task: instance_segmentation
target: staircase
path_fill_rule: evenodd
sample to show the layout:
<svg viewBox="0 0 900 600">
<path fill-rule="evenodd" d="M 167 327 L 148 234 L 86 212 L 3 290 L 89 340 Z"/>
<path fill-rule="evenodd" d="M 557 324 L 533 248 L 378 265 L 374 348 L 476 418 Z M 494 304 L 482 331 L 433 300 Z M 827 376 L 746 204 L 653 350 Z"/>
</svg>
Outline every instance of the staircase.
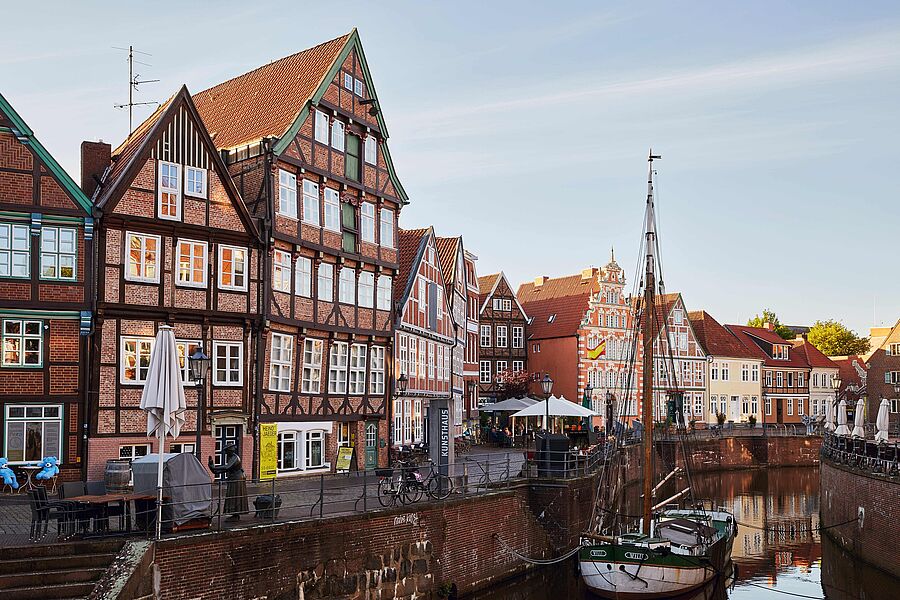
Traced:
<svg viewBox="0 0 900 600">
<path fill-rule="evenodd" d="M 0 597 L 4 600 L 66 600 L 87 598 L 102 575 L 110 565 L 123 544 L 123 540 L 102 540 L 0 548 Z"/>
</svg>

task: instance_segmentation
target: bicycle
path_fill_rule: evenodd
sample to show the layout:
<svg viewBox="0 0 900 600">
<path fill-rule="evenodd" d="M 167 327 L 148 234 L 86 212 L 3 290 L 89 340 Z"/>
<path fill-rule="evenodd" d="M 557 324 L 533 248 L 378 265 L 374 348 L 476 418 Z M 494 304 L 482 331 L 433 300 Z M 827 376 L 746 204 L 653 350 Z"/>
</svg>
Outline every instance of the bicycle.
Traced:
<svg viewBox="0 0 900 600">
<path fill-rule="evenodd" d="M 400 498 L 408 503 L 418 502 L 425 495 L 432 500 L 442 500 L 448 498 L 453 491 L 453 483 L 450 477 L 436 471 L 433 462 L 429 461 L 429 473 L 424 478 L 417 467 L 411 467 L 405 475 Z"/>
<path fill-rule="evenodd" d="M 376 474 L 379 478 L 378 487 L 378 499 L 380 504 L 385 507 L 392 507 L 396 505 L 398 500 L 402 505 L 414 503 L 420 500 L 423 492 L 419 480 L 418 468 L 409 461 L 399 460 L 397 464 L 399 468 L 393 469 L 376 469 Z"/>
</svg>

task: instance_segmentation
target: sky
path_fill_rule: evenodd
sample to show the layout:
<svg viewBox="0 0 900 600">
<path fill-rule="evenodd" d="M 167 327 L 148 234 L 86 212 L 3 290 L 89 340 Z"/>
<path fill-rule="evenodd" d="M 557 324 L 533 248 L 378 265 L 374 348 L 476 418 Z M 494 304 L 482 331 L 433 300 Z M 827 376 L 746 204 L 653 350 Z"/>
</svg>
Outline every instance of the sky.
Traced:
<svg viewBox="0 0 900 600">
<path fill-rule="evenodd" d="M 482 275 L 503 270 L 514 286 L 540 275 L 561 276 L 608 263 L 611 246 L 631 282 L 637 261 L 649 147 L 664 158 L 656 164 L 661 247 L 667 290 L 682 292 L 689 310 L 705 309 L 723 323 L 742 323 L 768 306 L 790 325 L 835 318 L 865 335 L 873 324 L 893 324 L 900 316 L 899 244 L 900 198 L 894 155 L 900 124 L 900 6 L 895 2 L 553 2 L 256 2 L 31 2 L 7 6 L 0 48 L 0 89 L 59 161 L 78 181 L 80 141 L 99 138 L 116 145 L 128 134 L 128 113 L 113 105 L 127 101 L 128 71 L 123 46 L 142 50 L 136 70 L 142 78 L 161 80 L 141 86 L 134 101 L 164 101 L 184 83 L 195 92 L 358 27 L 390 135 L 389 144 L 397 172 L 411 200 L 399 219 L 402 227 L 434 226 L 439 235 L 462 235 Z M 134 109 L 138 123 L 154 109 L 147 106 Z"/>
</svg>

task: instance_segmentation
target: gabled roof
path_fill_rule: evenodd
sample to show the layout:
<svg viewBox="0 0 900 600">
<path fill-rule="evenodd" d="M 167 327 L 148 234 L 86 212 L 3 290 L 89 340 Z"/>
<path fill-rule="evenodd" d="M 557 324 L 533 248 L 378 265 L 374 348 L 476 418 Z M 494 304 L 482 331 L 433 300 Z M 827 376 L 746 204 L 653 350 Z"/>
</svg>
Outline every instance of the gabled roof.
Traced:
<svg viewBox="0 0 900 600">
<path fill-rule="evenodd" d="M 754 351 L 745 345 L 730 331 L 705 311 L 690 311 L 688 316 L 698 342 L 705 350 L 707 354 L 719 357 L 753 359 L 759 360 L 763 358 L 761 350 Z"/>
<path fill-rule="evenodd" d="M 221 156 L 216 149 L 197 111 L 187 87 L 183 85 L 176 93 L 165 102 L 121 144 L 112 152 L 112 162 L 103 174 L 101 182 L 94 194 L 95 205 L 102 209 L 111 210 L 122 196 L 149 156 L 154 143 L 180 106 L 185 107 L 197 125 L 196 130 L 205 146 L 213 166 L 223 184 L 227 187 L 236 209 L 249 233 L 258 237 L 258 231 L 253 220 L 236 187 Z"/>
<path fill-rule="evenodd" d="M 0 110 L 9 120 L 12 124 L 11 132 L 23 145 L 28 146 L 45 166 L 57 182 L 89 216 L 92 212 L 92 206 L 91 202 L 80 188 L 69 175 L 46 149 L 35 136 L 33 131 L 0 92 Z"/>
<path fill-rule="evenodd" d="M 500 280 L 502 273 L 498 272 L 493 274 L 478 277 L 479 299 L 479 304 L 483 306 L 487 298 L 492 294 Z"/>
<path fill-rule="evenodd" d="M 797 352 L 789 340 L 785 340 L 769 329 L 737 325 L 725 325 L 746 347 L 758 350 L 765 361 L 765 366 L 776 367 L 809 368 L 806 358 L 805 353 Z M 776 360 L 763 350 L 757 341 L 769 344 L 789 345 L 789 360 Z"/>
<path fill-rule="evenodd" d="M 265 137 L 278 138 L 272 149 L 278 156 L 288 147 L 309 115 L 311 106 L 318 104 L 348 55 L 355 49 L 364 76 L 368 95 L 380 109 L 380 105 L 359 36 L 355 27 L 351 32 L 245 73 L 196 94 L 195 103 L 219 149 L 230 149 L 255 142 Z M 384 161 L 399 198 L 404 203 L 408 202 L 408 197 L 396 174 L 387 143 L 380 146 Z M 385 140 L 389 137 L 382 110 L 378 110 L 376 118 L 381 136 Z"/>
<path fill-rule="evenodd" d="M 828 357 L 808 341 L 802 340 L 792 340 L 795 350 L 802 354 L 806 360 L 807 364 L 812 367 L 825 368 L 837 368 L 838 366 Z"/>
<path fill-rule="evenodd" d="M 398 229 L 398 258 L 399 268 L 393 283 L 393 297 L 401 308 L 398 312 L 398 319 L 412 286 L 414 267 L 418 266 L 425 249 L 425 237 L 433 232 L 431 228 L 403 229 Z"/>
<path fill-rule="evenodd" d="M 456 260 L 462 244 L 462 238 L 458 236 L 456 237 L 436 237 L 435 239 L 439 260 L 443 274 L 445 291 L 448 295 L 452 295 L 452 290 L 455 283 L 456 275 Z"/>
<path fill-rule="evenodd" d="M 588 309 L 591 295 L 600 290 L 596 276 L 585 278 L 580 274 L 555 278 L 546 278 L 539 287 L 533 281 L 521 284 L 516 295 L 530 319 L 529 339 L 540 339 L 575 336 Z"/>
</svg>

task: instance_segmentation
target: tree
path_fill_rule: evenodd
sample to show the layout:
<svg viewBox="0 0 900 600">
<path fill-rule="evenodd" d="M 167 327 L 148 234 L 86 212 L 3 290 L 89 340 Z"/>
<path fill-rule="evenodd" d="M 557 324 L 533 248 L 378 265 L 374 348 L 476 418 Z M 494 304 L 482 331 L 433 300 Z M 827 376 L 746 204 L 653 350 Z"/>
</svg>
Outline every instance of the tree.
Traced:
<svg viewBox="0 0 900 600">
<path fill-rule="evenodd" d="M 811 327 L 807 337 L 809 342 L 827 356 L 839 356 L 863 354 L 869 350 L 870 344 L 868 338 L 861 337 L 838 321 L 832 319 L 825 321 L 818 321 Z"/>
<path fill-rule="evenodd" d="M 500 386 L 501 390 L 499 395 L 501 400 L 526 396 L 528 392 L 529 383 L 532 379 L 531 374 L 525 371 L 515 371 L 507 370 L 497 375 L 497 381 Z"/>
<path fill-rule="evenodd" d="M 756 316 L 748 321 L 748 326 L 762 328 L 768 323 L 774 326 L 774 332 L 785 340 L 790 340 L 797 336 L 787 327 L 781 324 L 775 312 L 767 308 L 762 311 L 762 315 L 757 314 Z"/>
</svg>

